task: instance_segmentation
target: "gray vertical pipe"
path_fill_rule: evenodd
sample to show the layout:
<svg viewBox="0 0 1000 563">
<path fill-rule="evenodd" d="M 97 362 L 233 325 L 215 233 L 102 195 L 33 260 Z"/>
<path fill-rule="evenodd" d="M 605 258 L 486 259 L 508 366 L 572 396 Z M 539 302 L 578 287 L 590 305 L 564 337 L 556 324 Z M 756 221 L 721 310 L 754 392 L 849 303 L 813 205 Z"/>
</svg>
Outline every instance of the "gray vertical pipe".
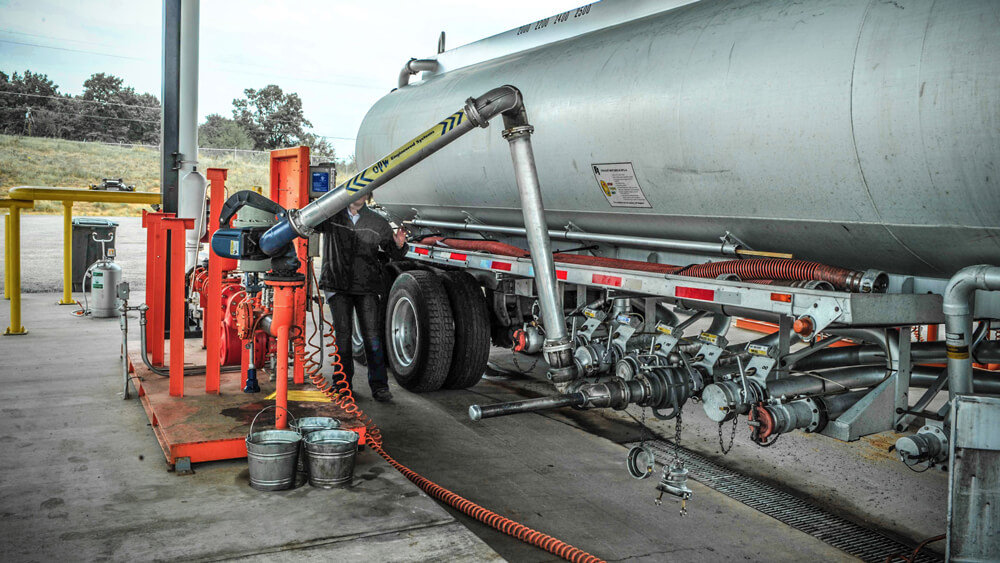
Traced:
<svg viewBox="0 0 1000 563">
<path fill-rule="evenodd" d="M 179 116 L 180 70 L 181 16 L 181 0 L 163 0 L 163 11 L 161 85 L 161 152 L 160 167 L 161 207 L 164 212 L 177 213 L 178 180 L 179 175 L 175 167 L 174 155 L 179 152 Z"/>
<path fill-rule="evenodd" d="M 974 390 L 971 352 L 970 347 L 972 339 L 972 299 L 976 290 L 1000 290 L 1000 267 L 985 265 L 977 265 L 963 268 L 950 279 L 944 293 L 943 308 L 945 319 L 947 366 L 949 381 L 949 400 L 961 394 L 972 394 Z"/>
<path fill-rule="evenodd" d="M 542 196 L 530 140 L 530 135 L 533 130 L 529 125 L 505 130 L 504 135 L 509 142 L 525 225 L 527 237 L 546 334 L 547 341 L 563 341 L 567 335 L 560 308 L 556 285 L 555 267 L 551 255 L 551 242 L 547 231 Z"/>
</svg>

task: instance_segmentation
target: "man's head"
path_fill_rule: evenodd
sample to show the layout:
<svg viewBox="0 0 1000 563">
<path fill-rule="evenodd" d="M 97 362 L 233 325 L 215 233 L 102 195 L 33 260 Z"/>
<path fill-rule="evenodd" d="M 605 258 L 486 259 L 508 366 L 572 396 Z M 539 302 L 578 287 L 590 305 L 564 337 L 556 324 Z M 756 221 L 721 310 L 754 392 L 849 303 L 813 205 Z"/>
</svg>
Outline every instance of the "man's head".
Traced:
<svg viewBox="0 0 1000 563">
<path fill-rule="evenodd" d="M 350 204 L 349 203 L 349 208 L 351 212 L 356 214 L 362 207 L 372 199 L 372 194 L 367 194 L 360 197 Z"/>
</svg>

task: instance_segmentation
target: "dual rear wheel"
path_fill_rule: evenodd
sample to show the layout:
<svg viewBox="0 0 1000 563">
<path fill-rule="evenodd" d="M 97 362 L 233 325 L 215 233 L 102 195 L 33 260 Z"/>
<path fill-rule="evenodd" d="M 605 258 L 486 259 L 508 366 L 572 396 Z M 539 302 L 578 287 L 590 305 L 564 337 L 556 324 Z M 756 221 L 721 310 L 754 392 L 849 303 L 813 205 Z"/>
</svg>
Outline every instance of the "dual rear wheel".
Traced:
<svg viewBox="0 0 1000 563">
<path fill-rule="evenodd" d="M 413 392 L 425 392 L 440 389 L 464 389 L 475 385 L 481 378 L 488 360 L 490 344 L 490 325 L 488 308 L 480 286 L 471 275 L 463 272 L 442 272 L 415 269 L 401 272 L 395 277 L 386 302 L 386 350 L 388 363 L 400 385 Z"/>
</svg>

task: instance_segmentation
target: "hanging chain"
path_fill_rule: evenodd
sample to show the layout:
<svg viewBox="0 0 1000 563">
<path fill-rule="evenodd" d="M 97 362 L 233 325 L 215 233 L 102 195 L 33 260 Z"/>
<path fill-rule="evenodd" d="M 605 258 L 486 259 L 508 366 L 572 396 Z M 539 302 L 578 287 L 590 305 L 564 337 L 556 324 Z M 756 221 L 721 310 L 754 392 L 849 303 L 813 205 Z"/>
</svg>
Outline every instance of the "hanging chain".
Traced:
<svg viewBox="0 0 1000 563">
<path fill-rule="evenodd" d="M 720 448 L 724 456 L 727 455 L 732 449 L 734 442 L 735 435 L 737 431 L 738 417 L 734 415 L 732 426 L 731 434 L 728 447 L 724 446 L 723 431 L 724 422 L 720 421 L 718 424 L 718 435 Z"/>
<path fill-rule="evenodd" d="M 680 457 L 681 442 L 682 422 L 682 411 L 678 411 L 675 421 L 674 450 L 674 460 L 673 465 L 676 467 L 684 467 Z"/>
<path fill-rule="evenodd" d="M 530 373 L 536 366 L 539 360 L 539 356 L 535 356 L 533 362 L 527 369 L 523 369 L 519 364 L 517 360 L 517 352 L 512 350 L 512 362 L 516 369 L 524 375 L 530 375 Z"/>
<path fill-rule="evenodd" d="M 640 447 L 645 446 L 646 433 L 647 429 L 645 424 L 646 416 L 646 409 L 642 408 L 640 424 Z"/>
</svg>

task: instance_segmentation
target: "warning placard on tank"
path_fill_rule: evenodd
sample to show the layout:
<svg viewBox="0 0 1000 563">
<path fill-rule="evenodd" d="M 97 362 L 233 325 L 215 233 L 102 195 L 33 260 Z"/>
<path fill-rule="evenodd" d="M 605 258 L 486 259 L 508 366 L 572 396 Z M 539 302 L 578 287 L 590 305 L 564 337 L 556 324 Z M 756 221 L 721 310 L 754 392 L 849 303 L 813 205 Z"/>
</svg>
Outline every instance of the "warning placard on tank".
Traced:
<svg viewBox="0 0 1000 563">
<path fill-rule="evenodd" d="M 592 164 L 592 170 L 599 187 L 612 207 L 652 208 L 642 190 L 630 162 L 617 163 Z"/>
</svg>

